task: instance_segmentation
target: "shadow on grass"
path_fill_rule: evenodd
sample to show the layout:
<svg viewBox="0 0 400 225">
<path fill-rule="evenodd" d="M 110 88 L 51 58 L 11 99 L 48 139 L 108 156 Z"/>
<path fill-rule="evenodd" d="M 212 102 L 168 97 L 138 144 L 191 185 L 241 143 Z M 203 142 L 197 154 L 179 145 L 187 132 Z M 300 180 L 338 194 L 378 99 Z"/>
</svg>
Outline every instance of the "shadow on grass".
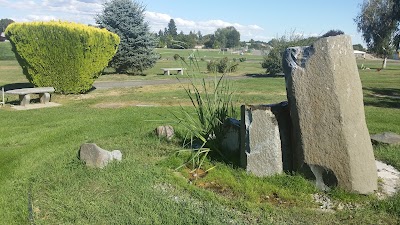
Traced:
<svg viewBox="0 0 400 225">
<path fill-rule="evenodd" d="M 106 67 L 108 68 L 106 68 L 102 71 L 101 76 L 115 75 L 118 74 L 114 68 Z M 123 73 L 122 75 L 133 76 L 146 76 L 148 75 L 144 73 L 132 72 L 125 72 L 127 73 Z M 121 75 L 120 73 L 119 75 Z"/>
<path fill-rule="evenodd" d="M 400 108 L 400 89 L 394 88 L 363 88 L 364 91 L 368 91 L 369 92 L 364 100 L 364 104 L 367 106 L 381 107 L 384 108 Z"/>
<path fill-rule="evenodd" d="M 11 83 L 13 84 L 8 84 L 4 85 L 4 91 L 12 90 L 14 89 L 29 88 L 33 88 L 34 86 L 33 84 L 29 83 Z"/>
<path fill-rule="evenodd" d="M 284 74 L 278 74 L 274 75 L 270 74 L 245 74 L 246 77 L 257 78 L 273 78 L 280 77 L 284 78 Z"/>
</svg>

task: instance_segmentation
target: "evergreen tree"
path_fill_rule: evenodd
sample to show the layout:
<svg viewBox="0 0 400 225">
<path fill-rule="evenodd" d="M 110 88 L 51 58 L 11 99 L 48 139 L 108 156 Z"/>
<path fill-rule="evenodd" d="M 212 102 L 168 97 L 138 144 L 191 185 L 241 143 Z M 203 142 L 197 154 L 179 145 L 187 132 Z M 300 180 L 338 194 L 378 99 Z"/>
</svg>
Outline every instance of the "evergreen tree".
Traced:
<svg viewBox="0 0 400 225">
<path fill-rule="evenodd" d="M 121 40 L 118 50 L 114 57 L 110 62 L 110 66 L 116 69 L 116 73 L 141 72 L 145 70 L 145 69 L 153 67 L 159 57 L 154 49 L 158 41 L 154 34 L 150 33 L 148 23 L 144 21 L 144 13 L 145 7 L 137 2 L 130 0 L 112 0 L 106 2 L 102 11 L 96 18 L 96 22 L 99 26 L 117 34 L 118 34 Z"/>
<path fill-rule="evenodd" d="M 174 37 L 178 35 L 177 30 L 177 28 L 174 20 L 172 19 L 170 19 L 170 22 L 168 24 L 168 33 L 172 36 Z"/>
</svg>

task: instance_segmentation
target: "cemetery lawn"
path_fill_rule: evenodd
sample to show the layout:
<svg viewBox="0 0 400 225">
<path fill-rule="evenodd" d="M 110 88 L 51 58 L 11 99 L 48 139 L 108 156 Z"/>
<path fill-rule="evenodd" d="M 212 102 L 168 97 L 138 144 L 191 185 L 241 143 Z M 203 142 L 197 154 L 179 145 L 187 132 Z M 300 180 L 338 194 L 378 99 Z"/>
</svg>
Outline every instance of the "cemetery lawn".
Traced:
<svg viewBox="0 0 400 225">
<path fill-rule="evenodd" d="M 316 190 L 312 182 L 299 175 L 282 175 L 265 178 L 257 178 L 234 166 L 210 159 L 206 163 L 205 167 L 217 166 L 202 178 L 191 181 L 186 169 L 174 170 L 186 160 L 186 155 L 176 156 L 175 152 L 181 149 L 182 128 L 174 122 L 171 112 L 179 112 L 179 103 L 188 108 L 190 103 L 180 84 L 99 90 L 83 95 L 54 95 L 52 101 L 63 104 L 59 107 L 22 111 L 12 110 L 8 104 L 0 110 L 1 125 L 0 133 L 0 224 L 197 224 L 400 224 L 400 194 L 385 200 L 379 200 L 373 196 L 360 196 L 335 189 L 325 194 L 335 203 L 341 203 L 332 211 L 322 211 L 312 198 L 312 193 L 324 194 Z M 367 124 L 371 134 L 389 131 L 400 134 L 400 99 L 396 98 L 400 96 L 400 63 L 390 62 L 387 70 L 377 72 L 375 67 L 379 67 L 380 61 L 362 61 L 372 70 L 360 70 L 360 76 L 363 84 Z M 242 103 L 252 104 L 275 103 L 286 99 L 284 79 L 280 77 L 257 77 L 235 80 L 233 84 L 237 91 L 238 108 Z M 119 149 L 123 154 L 123 162 L 113 163 L 103 169 L 88 169 L 77 158 L 79 145 L 92 141 L 102 148 L 109 150 Z M 13 83 L 26 82 L 16 60 L 0 60 L 0 86 Z M 381 146 L 374 146 L 376 157 L 400 169 L 400 147 Z M 174 125 L 177 135 L 172 141 L 156 138 L 153 133 L 154 128 L 166 124 Z M 116 75 L 117 79 L 125 80 L 136 79 L 160 79 L 160 61 L 155 68 L 145 72 L 146 76 Z M 243 67 L 234 75 L 239 76 L 262 73 L 263 69 L 251 64 L 247 69 Z M 6 95 L 7 103 L 16 103 L 17 97 Z M 106 75 L 104 80 L 113 80 L 113 75 Z M 204 73 L 200 77 L 214 76 Z M 219 54 L 210 52 L 214 58 Z M 176 79 L 172 76 L 163 79 Z M 171 64 L 167 67 L 177 67 Z M 144 107 L 136 105 L 149 105 Z"/>
</svg>

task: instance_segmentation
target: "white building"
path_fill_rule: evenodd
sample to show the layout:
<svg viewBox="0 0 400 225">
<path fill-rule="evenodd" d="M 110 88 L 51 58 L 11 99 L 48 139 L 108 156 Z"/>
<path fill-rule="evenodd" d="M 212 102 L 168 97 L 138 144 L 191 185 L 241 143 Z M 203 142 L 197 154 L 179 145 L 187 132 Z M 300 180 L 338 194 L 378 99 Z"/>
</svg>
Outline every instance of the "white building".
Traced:
<svg viewBox="0 0 400 225">
<path fill-rule="evenodd" d="M 356 58 L 364 58 L 365 60 L 366 52 L 357 50 L 354 50 L 354 54 Z"/>
</svg>

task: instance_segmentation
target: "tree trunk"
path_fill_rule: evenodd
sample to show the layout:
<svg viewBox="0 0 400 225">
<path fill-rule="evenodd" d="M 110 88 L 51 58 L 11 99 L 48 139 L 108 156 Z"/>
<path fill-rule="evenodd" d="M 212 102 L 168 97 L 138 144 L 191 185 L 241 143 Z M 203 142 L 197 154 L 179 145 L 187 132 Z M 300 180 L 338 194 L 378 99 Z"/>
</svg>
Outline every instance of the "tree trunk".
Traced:
<svg viewBox="0 0 400 225">
<path fill-rule="evenodd" d="M 380 69 L 386 69 L 387 59 L 387 57 L 385 56 L 383 61 L 382 64 L 382 68 Z"/>
</svg>

